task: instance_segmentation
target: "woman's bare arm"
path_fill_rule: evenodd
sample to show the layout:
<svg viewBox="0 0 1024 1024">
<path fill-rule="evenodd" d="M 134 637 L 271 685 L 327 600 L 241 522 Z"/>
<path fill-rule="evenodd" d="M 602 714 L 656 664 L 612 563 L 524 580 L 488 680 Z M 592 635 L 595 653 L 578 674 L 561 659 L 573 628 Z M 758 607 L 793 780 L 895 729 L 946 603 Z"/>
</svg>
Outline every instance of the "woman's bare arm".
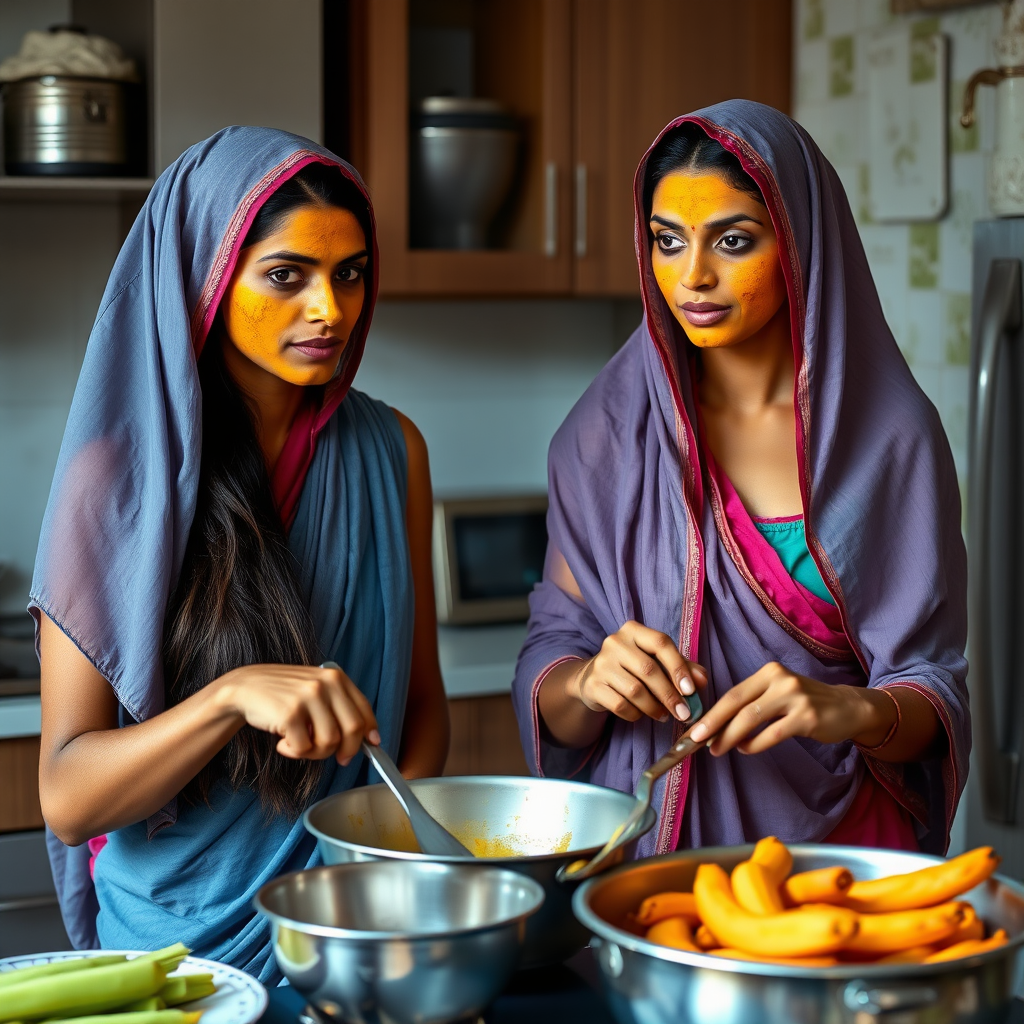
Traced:
<svg viewBox="0 0 1024 1024">
<path fill-rule="evenodd" d="M 414 588 L 415 614 L 411 672 L 399 762 L 400 770 L 408 778 L 430 777 L 442 775 L 449 748 L 450 726 L 447 703 L 438 658 L 436 613 L 431 554 L 433 503 L 427 448 L 422 435 L 410 420 L 396 410 L 406 442 L 408 467 L 407 506 L 407 528 Z"/>
<path fill-rule="evenodd" d="M 323 758 L 333 755 L 345 764 L 355 754 L 364 735 L 374 741 L 376 722 L 368 703 L 342 671 L 301 666 L 271 665 L 246 666 L 225 674 L 179 704 L 139 724 L 118 729 L 117 702 L 111 686 L 59 627 L 42 615 L 40 636 L 42 721 L 39 785 L 43 815 L 53 832 L 67 845 L 78 845 L 95 836 L 144 820 L 169 802 L 246 723 L 281 736 L 277 749 L 282 755 L 297 758 Z"/>
</svg>

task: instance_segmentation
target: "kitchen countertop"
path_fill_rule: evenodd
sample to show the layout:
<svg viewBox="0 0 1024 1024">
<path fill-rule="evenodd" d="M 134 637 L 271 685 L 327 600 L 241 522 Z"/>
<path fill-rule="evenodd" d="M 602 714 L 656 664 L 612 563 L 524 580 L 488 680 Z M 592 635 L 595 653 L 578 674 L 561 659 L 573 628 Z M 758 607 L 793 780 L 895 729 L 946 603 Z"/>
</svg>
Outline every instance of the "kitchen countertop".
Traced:
<svg viewBox="0 0 1024 1024">
<path fill-rule="evenodd" d="M 518 654 L 526 636 L 526 622 L 518 622 L 496 625 L 464 626 L 439 626 L 438 633 L 440 662 L 446 693 L 451 698 L 505 694 L 510 692 Z"/>
</svg>

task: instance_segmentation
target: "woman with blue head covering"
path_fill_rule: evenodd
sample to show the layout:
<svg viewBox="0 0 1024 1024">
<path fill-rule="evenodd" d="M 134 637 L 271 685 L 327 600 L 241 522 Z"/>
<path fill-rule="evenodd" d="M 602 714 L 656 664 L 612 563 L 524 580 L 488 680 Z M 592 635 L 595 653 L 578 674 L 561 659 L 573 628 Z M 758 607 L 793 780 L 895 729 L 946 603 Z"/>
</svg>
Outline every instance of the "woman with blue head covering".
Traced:
<svg viewBox="0 0 1024 1024">
<path fill-rule="evenodd" d="M 255 891 L 275 875 L 317 864 L 316 845 L 299 816 L 312 801 L 367 781 L 361 740 L 381 744 L 411 777 L 441 774 L 447 750 L 449 720 L 438 666 L 429 554 L 431 495 L 425 444 L 408 419 L 350 387 L 361 358 L 376 295 L 377 255 L 372 208 L 353 168 L 306 140 L 270 129 L 234 127 L 190 148 L 158 179 L 115 264 L 88 345 L 47 506 L 31 592 L 42 675 L 41 800 L 65 923 L 76 947 L 157 948 L 176 941 L 270 981 L 278 979 L 266 923 L 251 909 Z"/>
</svg>

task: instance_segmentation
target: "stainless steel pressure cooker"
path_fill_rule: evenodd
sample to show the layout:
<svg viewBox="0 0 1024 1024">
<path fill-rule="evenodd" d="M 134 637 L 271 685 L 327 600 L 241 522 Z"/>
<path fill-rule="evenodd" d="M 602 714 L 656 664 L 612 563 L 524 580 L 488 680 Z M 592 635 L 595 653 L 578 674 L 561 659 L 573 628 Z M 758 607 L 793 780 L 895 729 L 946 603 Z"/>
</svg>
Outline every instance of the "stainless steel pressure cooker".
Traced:
<svg viewBox="0 0 1024 1024">
<path fill-rule="evenodd" d="M 11 175 L 118 175 L 132 172 L 127 128 L 131 101 L 130 90 L 139 88 L 137 84 L 114 80 L 56 75 L 43 75 L 4 83 L 2 87 L 4 158 L 6 172 Z"/>
</svg>

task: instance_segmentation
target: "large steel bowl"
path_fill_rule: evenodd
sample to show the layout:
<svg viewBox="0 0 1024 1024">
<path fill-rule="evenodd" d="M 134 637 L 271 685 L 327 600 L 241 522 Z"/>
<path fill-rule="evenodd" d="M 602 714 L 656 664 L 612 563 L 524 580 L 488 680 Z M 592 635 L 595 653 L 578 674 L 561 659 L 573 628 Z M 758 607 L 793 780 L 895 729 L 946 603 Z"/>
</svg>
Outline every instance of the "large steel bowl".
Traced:
<svg viewBox="0 0 1024 1024">
<path fill-rule="evenodd" d="M 260 889 L 254 905 L 272 921 L 274 951 L 278 964 L 293 987 L 305 996 L 323 1018 L 350 1024 L 447 1024 L 477 1015 L 497 996 L 516 967 L 528 917 L 540 907 L 544 898 L 540 885 L 520 874 L 494 868 L 482 870 L 454 864 L 377 862 L 319 867 L 282 876 Z"/>
<path fill-rule="evenodd" d="M 471 865 L 512 869 L 541 883 L 547 899 L 540 911 L 529 920 L 521 967 L 530 967 L 562 961 L 586 945 L 590 933 L 572 916 L 572 895 L 579 884 L 556 882 L 558 867 L 597 852 L 636 805 L 632 795 L 584 783 L 524 777 L 490 776 L 457 776 L 410 781 L 411 787 L 428 811 L 476 855 Z M 428 861 L 467 863 L 465 858 L 429 857 L 419 852 L 407 816 L 386 786 L 379 784 L 341 792 L 311 806 L 303 818 L 307 829 L 316 836 L 322 856 L 328 864 L 373 860 Z M 640 835 L 654 824 L 655 812 L 650 809 Z"/>
<path fill-rule="evenodd" d="M 1024 887 L 999 875 L 965 894 L 987 924 L 1006 929 L 1011 937 L 1008 946 L 951 964 L 871 966 L 853 964 L 813 969 L 724 960 L 704 954 L 677 951 L 645 941 L 630 924 L 627 916 L 645 897 L 664 890 L 690 890 L 698 863 L 715 862 L 728 870 L 751 855 L 752 846 L 707 848 L 675 853 L 629 865 L 583 883 L 573 900 L 575 915 L 592 933 L 606 995 L 619 1024 L 836 1024 L 996 1024 L 1007 1019 L 1015 987 L 1018 955 L 1024 936 Z M 860 880 L 907 872 L 938 862 L 939 858 L 914 853 L 827 845 L 793 845 L 794 872 L 842 864 Z"/>
</svg>

